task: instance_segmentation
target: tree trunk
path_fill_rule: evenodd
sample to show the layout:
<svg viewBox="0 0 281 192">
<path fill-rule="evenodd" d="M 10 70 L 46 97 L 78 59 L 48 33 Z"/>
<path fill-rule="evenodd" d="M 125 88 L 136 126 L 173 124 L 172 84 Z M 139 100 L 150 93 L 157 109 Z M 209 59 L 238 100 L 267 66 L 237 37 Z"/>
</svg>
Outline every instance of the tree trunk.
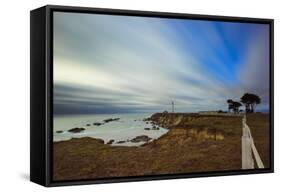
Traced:
<svg viewBox="0 0 281 192">
<path fill-rule="evenodd" d="M 256 112 L 255 111 L 255 103 L 253 103 L 252 106 L 252 113 Z"/>
</svg>

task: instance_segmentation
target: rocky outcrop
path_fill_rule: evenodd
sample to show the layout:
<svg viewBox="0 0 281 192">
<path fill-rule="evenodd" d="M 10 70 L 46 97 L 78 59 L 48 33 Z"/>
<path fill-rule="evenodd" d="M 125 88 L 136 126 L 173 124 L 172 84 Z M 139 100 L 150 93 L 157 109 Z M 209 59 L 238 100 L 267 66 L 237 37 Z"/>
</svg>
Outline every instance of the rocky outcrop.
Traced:
<svg viewBox="0 0 281 192">
<path fill-rule="evenodd" d="M 106 123 L 114 121 L 117 121 L 121 119 L 119 118 L 110 118 L 108 119 L 102 120 Z"/>
<path fill-rule="evenodd" d="M 98 126 L 102 125 L 102 123 L 96 122 L 94 123 L 93 124 L 93 125 Z"/>
<path fill-rule="evenodd" d="M 76 127 L 76 128 L 69 129 L 68 132 L 75 133 L 79 133 L 85 130 L 85 128 L 80 128 Z"/>
<path fill-rule="evenodd" d="M 185 123 L 193 118 L 197 118 L 199 114 L 195 113 L 170 113 L 164 112 L 162 113 L 155 113 L 150 117 L 143 120 L 147 122 L 151 122 L 151 124 L 155 126 L 157 125 L 161 127 L 168 128 L 168 129 L 172 127 L 181 125 Z"/>
<path fill-rule="evenodd" d="M 58 131 L 55 132 L 57 133 L 63 133 L 63 131 L 62 130 L 58 130 Z"/>
<path fill-rule="evenodd" d="M 112 122 L 113 121 L 117 121 L 121 119 L 119 118 L 111 118 L 103 120 L 103 123 L 97 122 L 93 123 L 93 125 L 98 126 L 102 125 L 106 123 Z M 88 124 L 87 125 L 88 127 Z"/>
<path fill-rule="evenodd" d="M 159 127 L 158 127 L 154 125 L 152 128 L 152 130 L 159 130 Z"/>
<path fill-rule="evenodd" d="M 138 136 L 131 140 L 130 141 L 134 143 L 143 142 L 147 142 L 151 140 L 152 138 L 149 137 L 145 135 L 140 135 L 142 136 Z"/>
<path fill-rule="evenodd" d="M 122 140 L 115 143 L 120 144 L 127 142 L 123 140 Z"/>
<path fill-rule="evenodd" d="M 107 144 L 113 144 L 114 142 L 114 140 L 112 139 L 108 141 Z"/>
</svg>

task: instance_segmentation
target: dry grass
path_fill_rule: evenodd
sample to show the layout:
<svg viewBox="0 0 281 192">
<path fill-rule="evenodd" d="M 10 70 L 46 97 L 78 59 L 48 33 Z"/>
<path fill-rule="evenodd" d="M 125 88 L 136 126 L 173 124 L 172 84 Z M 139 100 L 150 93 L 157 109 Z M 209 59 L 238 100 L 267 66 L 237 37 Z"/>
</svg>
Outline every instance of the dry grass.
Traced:
<svg viewBox="0 0 281 192">
<path fill-rule="evenodd" d="M 247 117 L 247 123 L 249 126 L 251 130 L 252 136 L 254 138 L 254 142 L 257 149 L 264 164 L 265 168 L 269 168 L 270 166 L 270 136 L 269 115 L 267 114 L 260 114 L 256 113 L 258 114 L 248 114 Z"/>
<path fill-rule="evenodd" d="M 231 170 L 237 170 L 241 169 L 241 136 L 242 132 L 241 123 L 241 117 L 236 117 L 196 115 L 192 116 L 183 114 L 182 120 L 175 125 L 170 127 L 169 132 L 160 138 L 140 147 L 120 147 L 103 144 L 102 140 L 88 138 L 72 139 L 68 141 L 54 142 L 54 180 L 64 180 L 91 179 L 108 177 L 131 176 L 168 174 Z M 265 118 L 253 117 L 249 117 L 249 126 L 251 126 L 253 137 L 257 139 L 256 144 L 261 155 L 263 160 L 268 158 L 266 137 L 263 138 L 268 129 Z"/>
</svg>

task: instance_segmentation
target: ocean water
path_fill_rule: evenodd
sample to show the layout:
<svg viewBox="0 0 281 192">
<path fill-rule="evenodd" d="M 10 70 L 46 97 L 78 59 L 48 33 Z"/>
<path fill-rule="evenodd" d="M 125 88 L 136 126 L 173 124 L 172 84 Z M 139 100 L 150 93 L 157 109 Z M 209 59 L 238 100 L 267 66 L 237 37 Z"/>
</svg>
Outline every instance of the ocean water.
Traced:
<svg viewBox="0 0 281 192">
<path fill-rule="evenodd" d="M 90 137 L 102 139 L 106 143 L 113 138 L 114 142 L 112 145 L 129 146 L 138 146 L 143 144 L 146 142 L 141 142 L 135 143 L 129 141 L 138 136 L 142 135 L 146 135 L 151 138 L 150 142 L 154 139 L 156 139 L 169 131 L 165 128 L 159 127 L 159 130 L 146 130 L 143 128 L 152 128 L 153 124 L 146 124 L 143 119 L 151 116 L 151 114 L 104 114 L 82 115 L 65 115 L 55 116 L 54 120 L 53 141 L 59 141 L 68 140 L 72 138 Z M 103 120 L 110 118 L 120 118 L 120 120 L 108 122 L 103 124 L 99 126 L 93 125 L 93 123 L 103 123 Z M 73 133 L 67 131 L 69 130 L 76 127 L 82 127 L 87 129 L 79 133 Z M 127 141 L 124 143 L 116 143 L 119 141 Z M 56 133 L 56 131 L 64 131 L 61 133 Z M 88 123 L 91 126 L 87 126 Z"/>
</svg>

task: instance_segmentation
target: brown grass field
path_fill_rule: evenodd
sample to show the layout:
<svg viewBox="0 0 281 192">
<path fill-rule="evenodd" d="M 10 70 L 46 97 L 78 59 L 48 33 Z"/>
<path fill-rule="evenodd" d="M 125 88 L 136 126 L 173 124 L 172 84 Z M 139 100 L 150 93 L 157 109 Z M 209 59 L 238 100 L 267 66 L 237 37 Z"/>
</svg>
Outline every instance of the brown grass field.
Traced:
<svg viewBox="0 0 281 192">
<path fill-rule="evenodd" d="M 241 154 L 242 116 L 199 115 L 197 114 L 179 114 L 181 113 L 167 114 L 159 113 L 154 115 L 149 119 L 159 125 L 169 128 L 168 132 L 158 139 L 138 147 L 113 146 L 105 144 L 102 140 L 87 137 L 65 141 L 54 142 L 53 149 L 53 180 L 60 181 L 86 179 L 92 179 L 113 177 L 153 175 L 185 173 L 206 172 L 210 171 L 241 170 Z M 266 167 L 270 166 L 269 151 L 269 116 L 266 114 L 257 114 L 248 115 L 247 122 L 250 127 L 257 149 Z"/>
<path fill-rule="evenodd" d="M 259 153 L 264 164 L 264 166 L 268 168 L 270 165 L 270 126 L 269 115 L 261 114 L 250 114 L 248 115 L 247 116 L 247 123 L 250 127 L 252 135 L 253 139 L 254 137 L 254 142 L 257 149 Z"/>
</svg>

